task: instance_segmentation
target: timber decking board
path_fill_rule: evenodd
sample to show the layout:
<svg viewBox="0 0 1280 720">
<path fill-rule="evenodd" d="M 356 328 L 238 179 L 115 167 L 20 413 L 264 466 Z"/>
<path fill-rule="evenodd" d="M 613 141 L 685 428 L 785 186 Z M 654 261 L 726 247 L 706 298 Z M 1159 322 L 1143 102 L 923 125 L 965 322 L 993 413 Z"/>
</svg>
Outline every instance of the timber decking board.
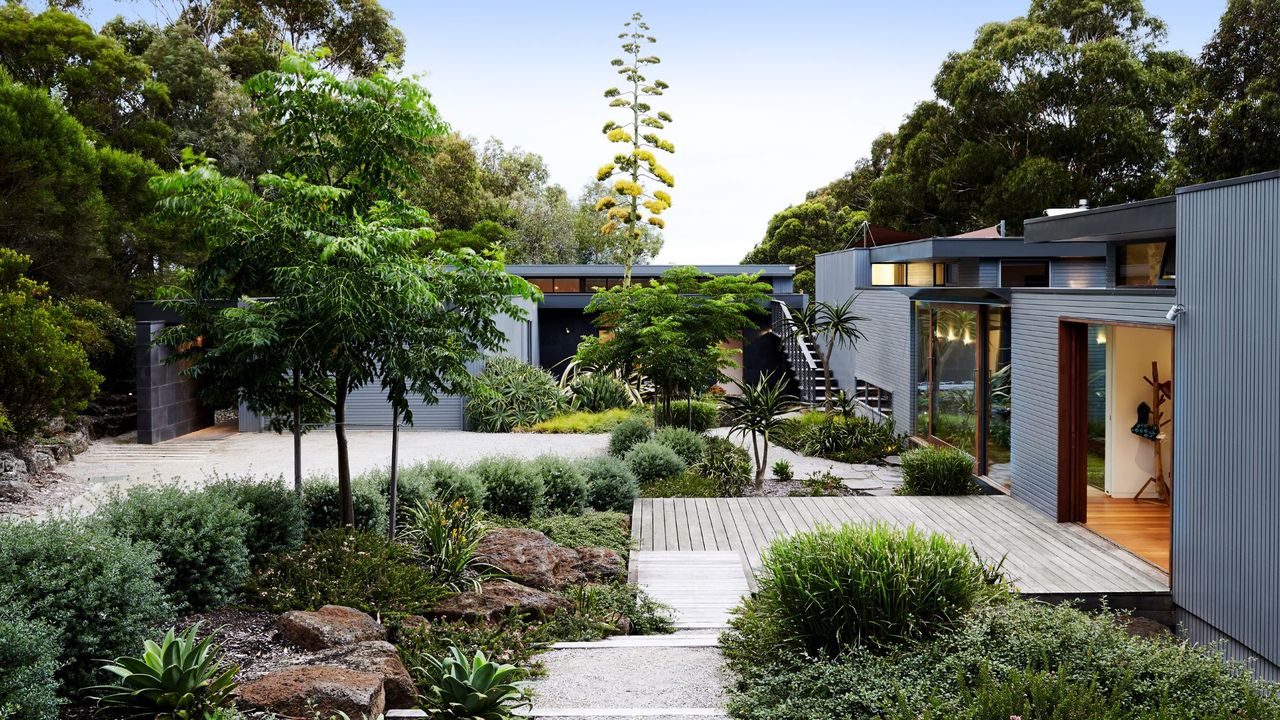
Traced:
<svg viewBox="0 0 1280 720">
<path fill-rule="evenodd" d="M 912 526 L 945 534 L 973 548 L 984 561 L 994 563 L 1005 557 L 1005 568 L 1022 593 L 1037 594 L 1167 593 L 1169 576 L 1151 564 L 1076 524 L 1059 524 L 1017 500 L 1001 496 L 940 497 L 853 497 L 834 497 L 637 499 L 634 514 L 639 530 L 637 547 L 646 552 L 736 552 L 755 572 L 760 570 L 760 556 L 774 538 L 809 530 L 817 526 L 882 521 L 898 527 Z"/>
</svg>

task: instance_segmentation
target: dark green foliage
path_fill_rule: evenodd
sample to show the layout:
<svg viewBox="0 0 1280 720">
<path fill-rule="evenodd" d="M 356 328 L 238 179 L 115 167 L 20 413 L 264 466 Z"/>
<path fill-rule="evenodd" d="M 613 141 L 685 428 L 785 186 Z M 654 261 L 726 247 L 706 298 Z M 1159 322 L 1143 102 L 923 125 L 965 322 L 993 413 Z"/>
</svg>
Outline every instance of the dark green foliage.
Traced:
<svg viewBox="0 0 1280 720">
<path fill-rule="evenodd" d="M 604 547 L 614 550 L 626 559 L 631 547 L 630 522 L 629 512 L 590 512 L 580 515 L 556 515 L 534 519 L 525 524 L 530 528 L 540 531 L 553 541 L 567 547 Z"/>
<path fill-rule="evenodd" d="M 653 441 L 646 441 L 632 447 L 625 456 L 627 466 L 641 483 L 647 483 L 677 476 L 685 470 L 687 464 L 670 448 Z"/>
<path fill-rule="evenodd" d="M 771 469 L 775 478 L 781 482 L 790 482 L 795 479 L 792 466 L 787 460 L 777 460 L 772 464 Z"/>
<path fill-rule="evenodd" d="M 57 633 L 45 624 L 28 619 L 26 611 L 21 604 L 14 604 L 13 600 L 0 593 L 0 718 L 19 720 L 56 720 L 58 716 L 58 685 L 55 675 L 59 665 L 60 650 Z"/>
<path fill-rule="evenodd" d="M 634 500 L 638 492 L 638 482 L 634 475 L 623 460 L 615 457 L 597 457 L 582 462 L 581 469 L 586 477 L 588 485 L 588 505 L 597 510 L 609 510 L 621 512 L 630 512 Z"/>
<path fill-rule="evenodd" d="M 566 596 L 574 606 L 574 613 L 585 617 L 600 618 L 615 625 L 624 618 L 630 621 L 632 635 L 668 634 L 675 630 L 670 608 L 655 600 L 638 586 L 624 583 L 589 584 L 572 587 L 566 592 Z"/>
<path fill-rule="evenodd" d="M 1002 587 L 967 548 L 940 534 L 927 534 L 912 527 L 900 531 L 885 525 L 847 525 L 839 529 L 823 528 L 774 541 L 763 556 L 758 595 L 748 601 L 776 619 L 785 635 L 809 651 L 837 654 L 851 645 L 882 649 L 903 641 L 932 637 L 957 625 L 969 611 L 998 597 Z"/>
<path fill-rule="evenodd" d="M 466 500 L 471 507 L 476 508 L 484 507 L 485 489 L 480 479 L 475 475 L 465 471 L 452 463 L 439 460 L 432 460 L 412 466 L 409 472 L 420 475 L 430 483 L 431 495 L 436 500 L 448 502 L 461 498 Z"/>
<path fill-rule="evenodd" d="M 927 447 L 908 451 L 902 454 L 902 471 L 903 483 L 898 493 L 905 495 L 965 495 L 977 493 L 979 489 L 973 475 L 973 459 L 965 452 L 955 448 Z"/>
<path fill-rule="evenodd" d="M 306 515 L 302 500 L 285 482 L 283 477 L 259 480 L 251 476 L 222 478 L 209 485 L 205 492 L 225 495 L 250 514 L 245 530 L 245 544 L 248 550 L 251 563 L 255 563 L 266 555 L 295 549 L 301 545 L 307 530 Z"/>
<path fill-rule="evenodd" d="M 977 609 L 954 631 L 921 643 L 910 643 L 879 654 L 864 648 L 848 648 L 837 658 L 815 658 L 786 648 L 775 622 L 750 608 L 734 618 L 734 629 L 721 638 L 730 666 L 742 679 L 730 704 L 733 715 L 744 720 L 870 720 L 884 718 L 963 718 L 1005 720 L 1020 713 L 1017 703 L 1022 690 L 1034 691 L 1031 718 L 1056 718 L 1055 709 L 1075 713 L 1091 708 L 1095 715 L 1065 714 L 1066 718 L 1259 718 L 1280 716 L 1280 701 L 1275 688 L 1253 680 L 1236 665 L 1224 661 L 1214 648 L 1184 644 L 1174 639 L 1146 640 L 1128 635 L 1114 614 L 1090 615 L 1068 607 L 1018 600 Z"/>
<path fill-rule="evenodd" d="M 220 647 L 213 645 L 214 634 L 209 634 L 202 640 L 196 639 L 201 623 L 197 623 L 180 635 L 171 627 L 158 644 L 146 639 L 142 656 L 124 656 L 102 667 L 102 671 L 112 676 L 113 683 L 89 688 L 100 707 L 128 713 L 136 717 L 147 716 L 186 718 L 209 718 L 222 709 L 233 707 L 239 666 L 222 664 Z"/>
<path fill-rule="evenodd" d="M 567 409 L 568 401 L 553 376 L 545 370 L 508 356 L 500 356 L 488 359 L 483 370 L 476 378 L 476 384 L 466 403 L 467 421 L 474 430 L 481 432 L 508 432 L 517 427 L 529 426 L 551 418 Z"/>
<path fill-rule="evenodd" d="M 860 416 L 832 415 L 816 412 L 807 412 L 783 422 L 774 437 L 778 444 L 802 455 L 827 458 L 850 463 L 874 463 L 902 450 L 903 439 L 896 431 L 891 420 L 877 421 Z"/>
<path fill-rule="evenodd" d="M 752 481 L 752 460 L 748 452 L 735 442 L 726 438 L 712 436 L 706 438 L 706 451 L 703 461 L 692 468 L 693 472 L 706 478 L 716 488 L 715 495 L 730 497 L 740 497 Z"/>
<path fill-rule="evenodd" d="M 625 420 L 617 425 L 610 433 L 609 446 L 609 453 L 615 457 L 623 457 L 636 445 L 651 439 L 653 431 L 649 422 L 642 418 L 637 417 Z"/>
<path fill-rule="evenodd" d="M 466 472 L 478 479 L 484 490 L 484 509 L 493 514 L 520 519 L 532 517 L 544 507 L 546 486 L 543 480 L 528 463 L 515 458 L 505 457 L 494 457 L 480 460 L 469 467 Z"/>
<path fill-rule="evenodd" d="M 719 405 L 714 402 L 694 400 L 690 401 L 679 400 L 672 403 L 670 416 L 665 418 L 659 406 L 654 408 L 655 424 L 688 429 L 698 434 L 719 426 Z"/>
<path fill-rule="evenodd" d="M 92 684 L 97 660 L 131 650 L 150 628 L 171 617 L 171 607 L 163 585 L 169 578 L 159 565 L 155 549 L 112 534 L 100 524 L 61 519 L 35 523 L 0 524 L 0 595 L 11 603 L 28 608 L 31 619 L 42 623 L 55 633 L 61 645 L 59 676 L 67 688 L 80 688 Z"/>
<path fill-rule="evenodd" d="M 585 510 L 588 491 L 587 481 L 577 463 L 554 455 L 542 455 L 531 462 L 531 470 L 542 479 L 545 489 L 544 511 L 551 514 L 563 513 L 578 514 Z"/>
<path fill-rule="evenodd" d="M 303 500 L 308 528 L 313 532 L 342 526 L 338 482 L 330 476 L 316 476 L 305 479 L 303 489 Z M 387 528 L 388 510 L 387 500 L 374 482 L 354 482 L 352 488 L 355 513 L 355 529 L 384 534 Z"/>
<path fill-rule="evenodd" d="M 631 395 L 623 382 L 612 374 L 593 372 L 577 374 L 569 384 L 569 389 L 575 405 L 580 409 L 595 412 L 613 409 L 627 409 L 633 404 Z"/>
<path fill-rule="evenodd" d="M 313 536 L 298 550 L 273 557 L 254 573 L 249 585 L 249 596 L 265 607 L 276 612 L 298 609 L 314 610 L 326 604 L 338 604 L 357 608 L 372 614 L 390 612 L 421 614 L 448 593 L 425 569 L 414 562 L 411 549 L 405 545 L 387 540 L 383 534 L 332 529 Z"/>
<path fill-rule="evenodd" d="M 704 475 L 692 471 L 688 471 L 672 477 L 645 483 L 640 487 L 640 497 L 653 498 L 696 497 L 701 498 L 727 496 L 722 491 L 718 482 Z"/>
<path fill-rule="evenodd" d="M 219 492 L 191 492 L 175 486 L 155 487 L 143 485 L 133 488 L 125 496 L 115 495 L 99 510 L 96 518 L 114 533 L 136 542 L 149 544 L 157 550 L 160 562 L 165 571 L 165 586 L 175 608 L 182 612 L 201 612 L 223 606 L 235 600 L 249 573 L 249 555 L 245 537 L 253 516 L 232 497 Z"/>
<path fill-rule="evenodd" d="M 696 432 L 680 427 L 662 427 L 655 432 L 654 441 L 672 449 L 687 465 L 692 466 L 702 461 L 706 455 L 707 447 L 706 439 Z"/>
</svg>

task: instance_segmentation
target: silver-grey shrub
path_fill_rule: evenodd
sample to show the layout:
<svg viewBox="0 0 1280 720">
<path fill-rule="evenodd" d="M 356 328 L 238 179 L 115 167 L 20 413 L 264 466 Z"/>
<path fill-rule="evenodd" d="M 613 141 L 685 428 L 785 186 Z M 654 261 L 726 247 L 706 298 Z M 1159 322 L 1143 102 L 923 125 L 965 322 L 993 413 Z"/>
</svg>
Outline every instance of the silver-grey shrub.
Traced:
<svg viewBox="0 0 1280 720">
<path fill-rule="evenodd" d="M 625 456 L 626 464 L 640 483 L 652 482 L 673 477 L 683 472 L 686 468 L 686 464 L 674 450 L 655 441 L 647 441 L 635 445 Z"/>
<path fill-rule="evenodd" d="M 545 486 L 543 480 L 533 469 L 530 464 L 516 458 L 504 457 L 493 457 L 480 460 L 469 467 L 467 473 L 477 478 L 484 489 L 484 509 L 492 514 L 515 519 L 527 519 L 540 511 L 544 506 Z"/>
<path fill-rule="evenodd" d="M 575 462 L 553 455 L 542 455 L 533 460 L 531 468 L 543 481 L 545 489 L 543 510 L 548 514 L 581 514 L 586 508 L 588 488 L 586 479 Z"/>
<path fill-rule="evenodd" d="M 613 457 L 604 456 L 582 461 L 580 467 L 587 480 L 588 490 L 588 504 L 596 510 L 607 511 L 630 512 L 634 501 L 638 494 L 638 483 L 635 476 L 623 461 Z"/>
</svg>

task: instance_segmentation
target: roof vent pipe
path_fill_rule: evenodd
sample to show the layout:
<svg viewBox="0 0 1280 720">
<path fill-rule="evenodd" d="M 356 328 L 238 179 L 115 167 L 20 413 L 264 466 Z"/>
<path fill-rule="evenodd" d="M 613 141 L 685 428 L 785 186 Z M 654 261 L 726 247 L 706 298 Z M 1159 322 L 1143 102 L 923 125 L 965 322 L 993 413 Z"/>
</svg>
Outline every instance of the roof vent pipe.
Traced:
<svg viewBox="0 0 1280 720">
<path fill-rule="evenodd" d="M 1089 210 L 1090 206 L 1089 200 L 1085 198 L 1078 199 L 1078 208 L 1081 210 Z"/>
</svg>

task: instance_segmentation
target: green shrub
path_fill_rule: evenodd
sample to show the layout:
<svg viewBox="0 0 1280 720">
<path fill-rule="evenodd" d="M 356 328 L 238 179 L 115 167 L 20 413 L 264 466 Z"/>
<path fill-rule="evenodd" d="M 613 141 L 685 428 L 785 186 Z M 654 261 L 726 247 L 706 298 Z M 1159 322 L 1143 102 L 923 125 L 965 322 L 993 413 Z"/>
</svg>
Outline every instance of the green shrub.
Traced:
<svg viewBox="0 0 1280 720">
<path fill-rule="evenodd" d="M 433 499 L 430 473 L 424 472 L 424 463 L 416 463 L 407 466 L 399 467 L 397 474 L 397 528 L 404 523 L 409 509 Z M 389 506 L 391 498 L 390 467 L 366 471 L 355 478 L 355 483 L 375 487 L 384 498 Z"/>
<path fill-rule="evenodd" d="M 772 471 L 775 478 L 781 482 L 790 482 L 794 480 L 794 474 L 792 466 L 787 460 L 779 459 L 772 464 Z"/>
<path fill-rule="evenodd" d="M 341 527 L 341 507 L 337 480 L 331 476 L 324 475 L 307 478 L 303 483 L 303 502 L 309 530 L 315 532 Z M 387 528 L 388 510 L 387 500 L 375 483 L 367 481 L 352 482 L 352 491 L 356 529 L 376 533 L 385 533 Z"/>
<path fill-rule="evenodd" d="M 911 703 L 903 703 L 897 715 L 900 720 L 1006 720 L 1010 718 L 1050 718 L 1054 720 L 1139 720 L 1143 717 L 1122 704 L 1124 692 L 1120 685 L 1127 684 L 1122 680 L 1111 693 L 1102 692 L 1098 680 L 1079 681 L 1064 673 L 1049 671 L 1012 671 L 1003 682 L 995 680 L 989 667 L 983 664 L 975 680 L 964 688 L 957 701 L 949 702 L 937 698 L 923 713 Z"/>
<path fill-rule="evenodd" d="M 621 423 L 636 416 L 631 410 L 619 409 L 613 409 L 598 412 L 582 411 L 563 414 L 527 427 L 516 428 L 516 432 L 524 432 L 558 434 L 593 434 L 610 432 Z"/>
<path fill-rule="evenodd" d="M 630 626 L 631 634 L 638 635 L 667 634 L 675 630 L 671 608 L 655 600 L 641 588 L 632 584 L 618 583 L 577 585 L 568 589 L 566 596 L 573 606 L 575 614 L 585 617 L 596 618 L 616 627 L 625 619 Z"/>
<path fill-rule="evenodd" d="M 466 403 L 466 415 L 469 425 L 478 432 L 508 432 L 517 427 L 529 426 L 556 416 L 568 407 L 567 399 L 553 376 L 545 370 L 509 356 L 500 356 L 488 359 L 484 369 L 476 378 L 476 384 Z"/>
<path fill-rule="evenodd" d="M 543 511 L 553 514 L 579 514 L 585 510 L 588 490 L 587 480 L 580 470 L 577 463 L 554 455 L 541 455 L 532 461 L 532 471 L 542 479 L 545 489 Z"/>
<path fill-rule="evenodd" d="M 46 624 L 28 619 L 25 608 L 0 595 L 0 719 L 31 720 L 58 720 L 58 685 L 55 675 L 57 668 L 60 648 L 55 631 Z"/>
<path fill-rule="evenodd" d="M 467 472 L 477 478 L 484 489 L 484 509 L 490 513 L 515 518 L 528 518 L 541 510 L 545 500 L 545 483 L 529 464 L 515 458 L 505 457 L 494 457 L 480 460 L 469 467 Z"/>
<path fill-rule="evenodd" d="M 395 612 L 422 614 L 448 592 L 432 578 L 430 572 L 414 561 L 412 550 L 406 545 L 389 540 L 382 534 L 331 529 L 312 536 L 299 550 L 274 556 L 255 572 L 249 584 L 249 593 L 258 603 L 275 612 L 303 609 L 313 610 L 327 604 L 347 605 L 371 613 Z"/>
<path fill-rule="evenodd" d="M 650 424 L 644 418 L 632 417 L 618 424 L 610 433 L 609 448 L 609 453 L 616 457 L 623 457 L 637 444 L 650 440 L 653 434 Z"/>
<path fill-rule="evenodd" d="M 980 490 L 973 476 L 973 460 L 967 453 L 953 448 L 927 447 L 908 451 L 902 454 L 902 485 L 898 493 L 905 495 L 940 495 L 949 496 L 975 494 Z"/>
<path fill-rule="evenodd" d="M 885 457 L 901 452 L 904 440 L 897 432 L 891 420 L 878 421 L 859 416 L 841 415 L 828 415 L 820 411 L 810 411 L 784 421 L 774 436 L 775 441 L 783 447 L 806 456 L 821 457 L 851 463 L 872 463 L 882 461 Z"/>
<path fill-rule="evenodd" d="M 524 525 L 543 533 L 554 542 L 567 547 L 604 547 L 614 550 L 625 558 L 628 556 L 631 545 L 631 538 L 629 530 L 630 513 L 612 512 L 590 512 L 580 515 L 556 515 L 534 519 Z"/>
<path fill-rule="evenodd" d="M 218 491 L 188 491 L 175 486 L 156 487 L 143 485 L 132 489 L 125 495 L 114 494 L 98 512 L 96 518 L 116 534 L 136 542 L 148 543 L 157 550 L 159 560 L 165 571 L 164 579 L 172 604 L 178 611 L 202 612 L 229 604 L 235 600 L 249 575 L 249 553 L 246 543 L 247 529 L 253 518 L 233 497 Z"/>
<path fill-rule="evenodd" d="M 114 535 L 101 525 L 57 518 L 39 523 L 0 523 L 0 596 L 29 610 L 29 617 L 55 631 L 61 645 L 59 676 L 68 688 L 80 688 L 92 684 L 97 659 L 114 656 L 134 647 L 150 628 L 171 617 L 171 607 L 161 581 L 165 579 L 154 548 Z"/>
<path fill-rule="evenodd" d="M 417 463 L 409 467 L 410 472 L 420 477 L 429 485 L 431 497 L 442 502 L 450 502 L 459 498 L 465 499 L 472 508 L 482 508 L 484 504 L 484 487 L 476 476 L 468 473 L 454 464 L 443 460 L 431 460 L 424 463 Z"/>
<path fill-rule="evenodd" d="M 684 461 L 670 448 L 653 441 L 647 441 L 634 446 L 626 455 L 625 461 L 632 472 L 641 483 L 645 483 L 673 477 L 683 472 L 686 466 Z"/>
<path fill-rule="evenodd" d="M 236 505 L 249 512 L 249 520 L 246 526 L 245 542 L 252 564 L 269 554 L 295 549 L 301 545 L 306 533 L 306 515 L 302 500 L 282 478 L 257 480 L 251 476 L 220 478 L 206 488 L 205 492 L 227 495 Z"/>
<path fill-rule="evenodd" d="M 570 393 L 576 406 L 584 410 L 595 412 L 628 408 L 633 404 L 631 395 L 624 383 L 615 376 L 604 373 L 579 373 L 569 384 Z"/>
<path fill-rule="evenodd" d="M 200 623 L 197 623 L 180 635 L 170 628 L 159 644 L 146 639 L 142 656 L 121 657 L 101 668 L 113 676 L 113 683 L 89 688 L 100 707 L 129 713 L 136 717 L 153 715 L 160 718 L 180 718 L 203 719 L 234 705 L 238 665 L 224 666 L 221 660 L 220 648 L 212 644 L 213 634 L 197 641 Z"/>
<path fill-rule="evenodd" d="M 682 427 L 698 433 L 702 433 L 719 426 L 719 404 L 714 402 L 694 400 L 690 402 L 682 401 L 673 401 L 671 405 L 671 415 L 668 419 L 663 417 L 660 407 L 654 407 L 653 416 L 657 425 Z"/>
<path fill-rule="evenodd" d="M 705 477 L 715 488 L 711 496 L 738 497 L 743 495 L 746 489 L 753 481 L 753 462 L 749 453 L 735 442 L 724 437 L 713 436 L 705 438 L 706 448 L 704 459 L 693 468 L 693 472 Z"/>
<path fill-rule="evenodd" d="M 665 427 L 659 429 L 655 432 L 654 441 L 670 448 L 688 465 L 693 465 L 701 461 L 705 456 L 707 448 L 706 439 L 701 435 L 688 429 L 677 427 Z"/>
<path fill-rule="evenodd" d="M 1001 585 L 992 581 L 986 569 L 967 548 L 940 534 L 929 534 L 911 527 L 903 531 L 878 523 L 874 525 L 847 525 L 838 529 L 824 527 L 773 541 L 763 556 L 757 601 L 777 618 L 786 633 L 810 651 L 837 654 L 846 647 L 864 645 L 876 650 L 908 640 L 925 638 L 955 626 L 968 611 L 995 598 Z"/>
<path fill-rule="evenodd" d="M 624 461 L 614 457 L 597 457 L 582 462 L 581 469 L 587 480 L 589 506 L 597 510 L 608 511 L 629 512 L 638 493 L 638 481 Z"/>
<path fill-rule="evenodd" d="M 810 495 L 820 497 L 833 496 L 838 494 L 842 486 L 841 478 L 826 470 L 812 472 L 801 481 Z"/>
</svg>

